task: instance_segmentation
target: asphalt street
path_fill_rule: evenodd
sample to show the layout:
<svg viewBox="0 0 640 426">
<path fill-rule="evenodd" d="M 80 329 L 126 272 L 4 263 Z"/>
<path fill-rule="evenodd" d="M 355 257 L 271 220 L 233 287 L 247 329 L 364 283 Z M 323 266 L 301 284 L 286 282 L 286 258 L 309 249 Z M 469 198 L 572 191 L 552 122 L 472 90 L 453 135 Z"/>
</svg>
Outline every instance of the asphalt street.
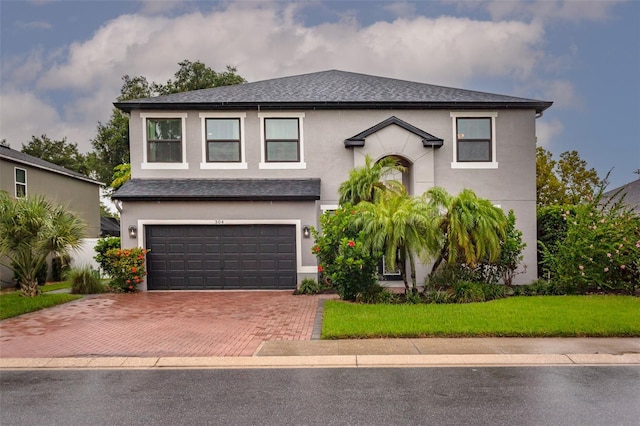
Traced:
<svg viewBox="0 0 640 426">
<path fill-rule="evenodd" d="M 0 374 L 0 422 L 3 426 L 18 425 L 258 425 L 462 425 L 637 425 L 640 417 L 640 366 L 627 366 L 395 368 L 358 369 L 294 369 L 66 370 L 3 370 Z"/>
</svg>

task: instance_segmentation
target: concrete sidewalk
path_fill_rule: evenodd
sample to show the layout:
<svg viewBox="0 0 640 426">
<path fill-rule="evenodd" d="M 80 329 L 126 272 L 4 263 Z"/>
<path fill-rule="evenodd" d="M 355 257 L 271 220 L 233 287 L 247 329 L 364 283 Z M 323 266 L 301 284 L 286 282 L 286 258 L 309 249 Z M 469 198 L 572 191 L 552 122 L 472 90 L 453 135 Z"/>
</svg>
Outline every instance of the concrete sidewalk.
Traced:
<svg viewBox="0 0 640 426">
<path fill-rule="evenodd" d="M 640 338 L 465 338 L 459 339 L 430 338 L 426 339 L 390 339 L 311 341 L 265 341 L 252 356 L 230 357 L 80 357 L 58 358 L 0 358 L 0 369 L 26 369 L 43 368 L 48 369 L 77 368 L 99 369 L 122 368 L 138 369 L 175 368 L 352 368 L 379 367 L 432 367 L 531 366 L 560 365 L 568 366 L 603 365 L 640 365 Z"/>
</svg>

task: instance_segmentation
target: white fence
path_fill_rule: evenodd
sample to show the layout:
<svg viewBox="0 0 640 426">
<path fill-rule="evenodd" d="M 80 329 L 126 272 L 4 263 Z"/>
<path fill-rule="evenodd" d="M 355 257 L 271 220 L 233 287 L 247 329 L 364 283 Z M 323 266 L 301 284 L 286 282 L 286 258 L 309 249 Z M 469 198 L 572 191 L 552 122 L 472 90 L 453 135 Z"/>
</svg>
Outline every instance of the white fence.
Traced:
<svg viewBox="0 0 640 426">
<path fill-rule="evenodd" d="M 94 257 L 96 254 L 95 247 L 99 238 L 84 238 L 81 246 L 76 250 L 70 252 L 71 258 L 71 267 L 76 267 L 89 266 L 95 269 L 99 269 L 99 264 L 95 261 Z"/>
</svg>

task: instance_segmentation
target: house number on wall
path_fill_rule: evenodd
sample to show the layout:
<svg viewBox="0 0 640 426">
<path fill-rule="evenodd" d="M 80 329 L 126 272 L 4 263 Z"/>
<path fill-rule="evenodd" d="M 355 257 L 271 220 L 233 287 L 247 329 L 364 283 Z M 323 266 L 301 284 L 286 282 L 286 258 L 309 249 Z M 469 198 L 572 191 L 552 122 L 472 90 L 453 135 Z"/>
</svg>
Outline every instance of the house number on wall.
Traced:
<svg viewBox="0 0 640 426">
<path fill-rule="evenodd" d="M 224 224 L 224 220 L 219 219 L 215 219 L 213 223 L 217 225 Z"/>
</svg>

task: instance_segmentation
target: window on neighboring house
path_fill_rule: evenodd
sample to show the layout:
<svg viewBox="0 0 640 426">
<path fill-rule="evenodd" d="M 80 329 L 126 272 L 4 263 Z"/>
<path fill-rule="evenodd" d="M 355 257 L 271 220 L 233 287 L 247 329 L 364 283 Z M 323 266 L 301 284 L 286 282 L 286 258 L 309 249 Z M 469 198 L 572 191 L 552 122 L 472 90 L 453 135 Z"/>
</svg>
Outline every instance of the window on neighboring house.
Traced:
<svg viewBox="0 0 640 426">
<path fill-rule="evenodd" d="M 146 118 L 147 150 L 147 163 L 180 163 L 183 161 L 182 154 L 182 120 L 179 118 Z"/>
<path fill-rule="evenodd" d="M 207 162 L 241 162 L 241 141 L 240 118 L 206 118 L 206 154 Z"/>
<path fill-rule="evenodd" d="M 454 159 L 452 165 L 455 168 L 497 168 L 496 154 L 495 125 L 495 119 L 498 113 L 468 112 L 462 112 L 458 113 L 451 113 L 454 123 Z"/>
<path fill-rule="evenodd" d="M 25 169 L 15 168 L 15 194 L 16 198 L 26 197 L 27 193 L 27 173 Z"/>
<path fill-rule="evenodd" d="M 265 162 L 300 162 L 299 118 L 264 118 L 265 144 Z"/>
</svg>

